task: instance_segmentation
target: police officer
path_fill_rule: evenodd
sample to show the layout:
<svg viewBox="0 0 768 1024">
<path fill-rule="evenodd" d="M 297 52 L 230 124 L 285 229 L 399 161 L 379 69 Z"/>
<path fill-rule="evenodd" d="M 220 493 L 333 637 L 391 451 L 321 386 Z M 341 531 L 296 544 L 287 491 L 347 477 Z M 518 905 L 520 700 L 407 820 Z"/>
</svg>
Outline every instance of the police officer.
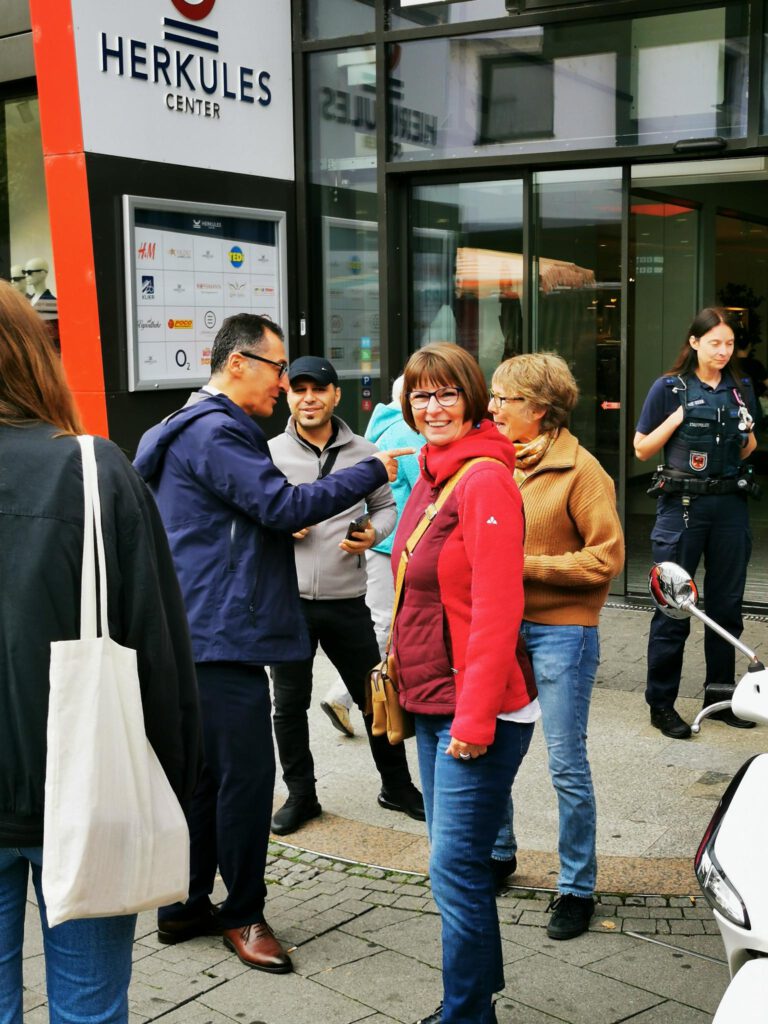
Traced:
<svg viewBox="0 0 768 1024">
<path fill-rule="evenodd" d="M 734 359 L 734 332 L 725 309 L 705 307 L 693 320 L 686 340 L 670 372 L 653 383 L 643 406 L 633 443 L 636 457 L 644 462 L 665 448 L 665 464 L 656 472 L 650 494 L 658 496 L 656 519 L 651 536 L 654 561 L 675 561 L 693 576 L 703 554 L 708 615 L 738 638 L 742 631 L 741 607 L 751 546 L 746 495 L 759 491 L 741 465 L 757 446 L 753 431 L 756 403 L 751 381 L 740 373 Z M 688 619 L 671 620 L 656 610 L 650 627 L 646 697 L 652 725 L 671 738 L 682 739 L 690 737 L 691 729 L 674 708 L 680 682 L 685 642 L 691 625 Z M 735 649 L 709 629 L 705 634 L 706 672 L 704 706 L 729 697 L 734 685 Z M 713 716 L 735 727 L 752 727 L 729 710 Z"/>
</svg>

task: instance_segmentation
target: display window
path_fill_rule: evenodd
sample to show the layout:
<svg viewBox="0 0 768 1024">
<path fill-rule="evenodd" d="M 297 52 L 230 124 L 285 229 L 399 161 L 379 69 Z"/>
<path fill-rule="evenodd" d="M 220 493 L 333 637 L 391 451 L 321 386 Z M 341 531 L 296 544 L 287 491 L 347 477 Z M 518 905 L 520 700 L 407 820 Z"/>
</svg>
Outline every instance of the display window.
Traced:
<svg viewBox="0 0 768 1024">
<path fill-rule="evenodd" d="M 55 267 L 53 258 L 45 181 L 38 101 L 34 94 L 8 96 L 0 101 L 0 276 L 11 282 L 51 324 L 52 333 L 58 338 Z"/>
</svg>

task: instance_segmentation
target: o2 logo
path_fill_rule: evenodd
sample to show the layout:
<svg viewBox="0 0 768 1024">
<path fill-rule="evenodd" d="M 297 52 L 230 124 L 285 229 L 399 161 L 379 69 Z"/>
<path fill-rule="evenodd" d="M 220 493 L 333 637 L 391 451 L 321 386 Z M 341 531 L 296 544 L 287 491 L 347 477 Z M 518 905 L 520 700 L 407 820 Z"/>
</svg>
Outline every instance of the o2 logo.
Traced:
<svg viewBox="0 0 768 1024">
<path fill-rule="evenodd" d="M 211 12 L 215 4 L 216 0 L 171 0 L 172 4 L 180 14 L 189 19 L 195 21 L 200 21 L 207 17 Z"/>
</svg>

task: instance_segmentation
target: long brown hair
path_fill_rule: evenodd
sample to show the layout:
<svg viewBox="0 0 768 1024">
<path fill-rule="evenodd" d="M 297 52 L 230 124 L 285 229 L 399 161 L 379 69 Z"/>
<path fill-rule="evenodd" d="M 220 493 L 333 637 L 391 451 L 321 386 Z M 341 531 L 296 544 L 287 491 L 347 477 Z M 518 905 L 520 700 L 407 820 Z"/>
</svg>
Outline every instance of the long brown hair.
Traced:
<svg viewBox="0 0 768 1024">
<path fill-rule="evenodd" d="M 68 434 L 83 434 L 84 430 L 74 399 L 66 381 L 62 365 L 44 322 L 31 306 L 28 300 L 4 281 L 0 281 L 0 424 L 16 426 L 35 421 L 47 422 Z"/>
<path fill-rule="evenodd" d="M 698 366 L 698 353 L 689 343 L 691 337 L 699 339 L 722 322 L 733 331 L 735 339 L 736 331 L 733 315 L 726 309 L 721 307 L 706 307 L 697 313 L 686 335 L 686 339 L 681 348 L 672 367 L 664 376 L 679 376 L 684 377 L 694 373 Z M 723 376 L 729 372 L 735 378 L 741 375 L 741 370 L 734 345 L 734 352 L 722 371 Z"/>
</svg>

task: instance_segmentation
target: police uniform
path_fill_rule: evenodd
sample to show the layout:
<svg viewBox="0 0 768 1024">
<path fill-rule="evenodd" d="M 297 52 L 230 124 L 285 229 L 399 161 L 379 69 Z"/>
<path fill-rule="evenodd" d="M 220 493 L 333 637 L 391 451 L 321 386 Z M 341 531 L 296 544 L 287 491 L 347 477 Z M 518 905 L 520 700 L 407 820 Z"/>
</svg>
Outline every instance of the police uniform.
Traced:
<svg viewBox="0 0 768 1024">
<path fill-rule="evenodd" d="M 741 607 L 752 544 L 747 507 L 747 495 L 754 487 L 742 472 L 741 452 L 749 437 L 750 417 L 756 417 L 757 409 L 750 378 L 734 378 L 726 373 L 714 389 L 693 374 L 685 377 L 665 377 L 656 381 L 648 394 L 636 428 L 640 434 L 648 435 L 682 404 L 685 418 L 665 446 L 665 468 L 656 474 L 651 493 L 658 495 L 656 519 L 651 536 L 654 561 L 676 561 L 694 577 L 703 554 L 705 566 L 704 589 L 709 598 L 706 613 L 736 638 L 742 633 Z M 678 695 L 685 643 L 690 629 L 690 619 L 670 619 L 657 610 L 654 614 L 649 634 L 646 702 L 653 708 L 672 708 Z M 734 685 L 735 650 L 710 629 L 705 630 L 706 687 Z"/>
</svg>

